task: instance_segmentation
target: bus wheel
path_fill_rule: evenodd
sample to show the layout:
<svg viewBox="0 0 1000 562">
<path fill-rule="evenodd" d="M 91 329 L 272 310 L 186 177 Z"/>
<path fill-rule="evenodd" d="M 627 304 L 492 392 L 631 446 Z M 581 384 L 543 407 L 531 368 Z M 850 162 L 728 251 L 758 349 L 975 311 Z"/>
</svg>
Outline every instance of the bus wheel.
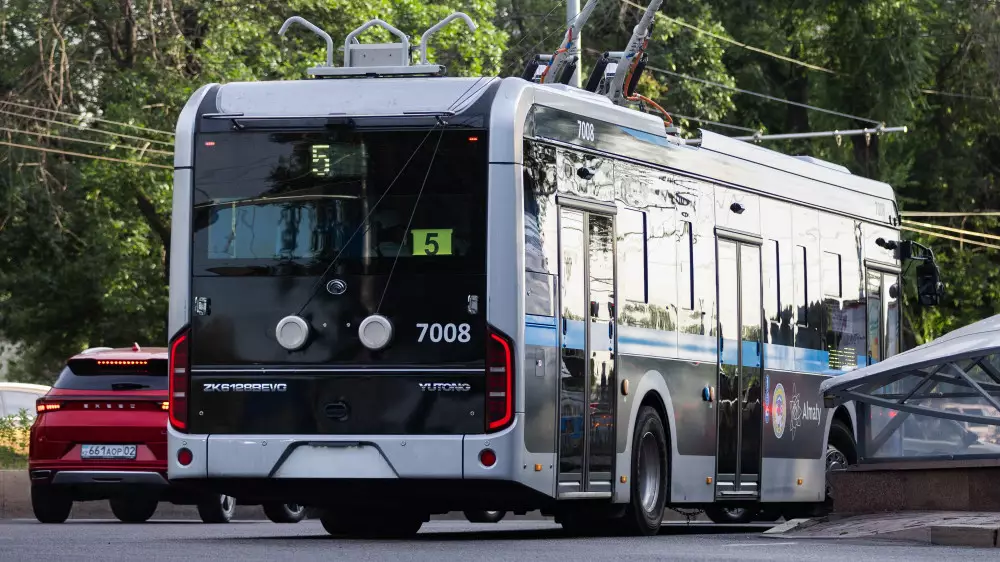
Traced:
<svg viewBox="0 0 1000 562">
<path fill-rule="evenodd" d="M 828 512 L 833 510 L 833 491 L 829 476 L 831 472 L 845 470 L 849 466 L 857 462 L 856 445 L 852 433 L 846 424 L 838 419 L 834 419 L 831 425 L 830 433 L 828 437 L 828 445 L 825 458 L 826 463 L 825 493 L 824 510 Z"/>
<path fill-rule="evenodd" d="M 754 521 L 758 513 L 758 509 L 754 508 L 742 508 L 722 507 L 713 505 L 705 508 L 705 512 L 711 521 L 717 524 L 745 524 Z"/>
<path fill-rule="evenodd" d="M 304 506 L 292 504 L 266 503 L 262 505 L 265 516 L 271 521 L 275 523 L 298 523 L 305 517 L 306 511 Z"/>
<path fill-rule="evenodd" d="M 662 523 L 663 512 L 667 494 L 668 462 L 667 437 L 661 418 L 655 409 L 649 406 L 642 406 L 638 414 L 633 436 L 630 501 L 620 522 L 622 526 L 621 531 L 629 535 L 652 536 L 658 533 Z"/>
<path fill-rule="evenodd" d="M 464 511 L 463 513 L 468 521 L 472 523 L 497 523 L 504 518 L 506 511 L 493 511 L 475 510 L 473 511 Z"/>
</svg>

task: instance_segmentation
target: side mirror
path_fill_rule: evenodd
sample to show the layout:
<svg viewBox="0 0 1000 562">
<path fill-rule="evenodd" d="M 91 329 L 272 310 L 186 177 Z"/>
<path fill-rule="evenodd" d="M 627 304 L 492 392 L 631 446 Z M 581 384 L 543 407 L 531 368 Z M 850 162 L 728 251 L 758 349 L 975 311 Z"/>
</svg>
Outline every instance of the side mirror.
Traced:
<svg viewBox="0 0 1000 562">
<path fill-rule="evenodd" d="M 940 279 L 940 274 L 937 265 L 931 261 L 925 261 L 918 266 L 916 271 L 918 287 L 918 295 L 920 304 L 924 306 L 934 306 L 939 305 L 944 293 L 944 286 Z"/>
</svg>

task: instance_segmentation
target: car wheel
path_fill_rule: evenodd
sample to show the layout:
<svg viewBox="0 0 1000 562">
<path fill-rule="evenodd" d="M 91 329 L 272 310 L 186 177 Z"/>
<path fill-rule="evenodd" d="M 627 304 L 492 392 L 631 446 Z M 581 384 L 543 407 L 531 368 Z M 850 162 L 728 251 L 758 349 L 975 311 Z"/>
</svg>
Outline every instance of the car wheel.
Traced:
<svg viewBox="0 0 1000 562">
<path fill-rule="evenodd" d="M 297 523 L 304 519 L 306 510 L 305 507 L 297 504 L 288 504 L 266 503 L 262 507 L 267 518 L 274 523 Z"/>
<path fill-rule="evenodd" d="M 236 504 L 235 498 L 229 496 L 218 494 L 210 494 L 203 502 L 198 504 L 197 508 L 201 519 L 205 523 L 215 524 L 230 523 L 235 510 Z"/>
<path fill-rule="evenodd" d="M 31 491 L 31 497 L 33 513 L 38 521 L 42 523 L 62 523 L 67 520 L 72 508 L 73 503 L 68 495 L 56 489 L 46 486 L 32 486 Z"/>
<path fill-rule="evenodd" d="M 497 523 L 505 517 L 507 511 L 496 511 L 474 510 L 472 511 L 464 511 L 463 513 L 468 521 L 474 523 Z"/>
<path fill-rule="evenodd" d="M 114 498 L 109 501 L 110 507 L 115 517 L 121 521 L 127 523 L 142 523 L 150 519 L 157 509 L 158 501 L 155 499 L 148 499 Z"/>
<path fill-rule="evenodd" d="M 668 492 L 668 459 L 667 436 L 661 418 L 655 409 L 649 406 L 643 406 L 638 413 L 633 434 L 630 500 L 619 522 L 623 533 L 629 535 L 652 536 L 658 533 L 662 523 L 663 512 Z"/>
</svg>

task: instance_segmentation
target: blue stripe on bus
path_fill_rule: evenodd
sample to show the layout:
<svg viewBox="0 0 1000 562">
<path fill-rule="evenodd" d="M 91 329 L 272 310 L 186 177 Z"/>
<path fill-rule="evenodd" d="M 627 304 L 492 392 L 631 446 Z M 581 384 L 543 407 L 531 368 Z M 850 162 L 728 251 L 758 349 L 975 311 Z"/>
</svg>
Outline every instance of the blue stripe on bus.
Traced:
<svg viewBox="0 0 1000 562">
<path fill-rule="evenodd" d="M 676 359 L 703 362 L 715 362 L 718 358 L 717 340 L 714 336 L 623 326 L 618 332 L 618 351 L 623 354 Z M 762 354 L 764 365 L 769 369 L 815 373 L 829 375 L 841 374 L 866 365 L 867 359 L 865 355 L 858 355 L 856 365 L 846 368 L 830 369 L 830 355 L 827 351 L 772 344 L 760 345 L 756 342 L 743 341 L 742 346 L 743 364 L 750 367 L 761 367 Z M 553 347 L 558 345 L 558 325 L 554 317 L 526 315 L 526 345 Z M 563 348 L 584 350 L 584 321 L 571 320 L 566 323 L 567 332 L 564 338 Z M 736 340 L 727 340 L 723 343 L 722 364 L 736 364 L 737 350 Z M 592 335 L 592 348 L 610 347 L 611 343 L 603 331 L 595 331 Z"/>
</svg>

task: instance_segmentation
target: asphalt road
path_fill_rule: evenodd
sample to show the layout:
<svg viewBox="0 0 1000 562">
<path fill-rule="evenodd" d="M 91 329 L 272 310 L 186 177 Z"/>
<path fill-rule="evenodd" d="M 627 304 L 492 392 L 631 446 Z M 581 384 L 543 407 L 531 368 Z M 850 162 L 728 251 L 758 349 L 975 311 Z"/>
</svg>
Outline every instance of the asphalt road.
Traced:
<svg viewBox="0 0 1000 562">
<path fill-rule="evenodd" d="M 100 520 L 73 520 L 61 525 L 43 525 L 31 520 L 0 520 L 0 560 L 48 561 L 70 559 L 78 561 L 141 560 L 145 562 L 176 560 L 240 561 L 371 560 L 479 561 L 592 560 L 734 560 L 776 562 L 851 561 L 906 562 L 954 560 L 971 561 L 997 561 L 997 549 L 966 549 L 891 543 L 791 540 L 760 537 L 759 529 L 749 530 L 695 528 L 670 525 L 656 538 L 602 538 L 584 539 L 563 537 L 556 525 L 543 521 L 505 521 L 495 525 L 475 525 L 458 521 L 434 521 L 426 524 L 416 539 L 404 541 L 357 541 L 330 538 L 315 520 L 292 525 L 279 525 L 266 522 L 237 522 L 227 525 L 209 525 L 186 521 L 156 521 L 135 526 Z"/>
</svg>

